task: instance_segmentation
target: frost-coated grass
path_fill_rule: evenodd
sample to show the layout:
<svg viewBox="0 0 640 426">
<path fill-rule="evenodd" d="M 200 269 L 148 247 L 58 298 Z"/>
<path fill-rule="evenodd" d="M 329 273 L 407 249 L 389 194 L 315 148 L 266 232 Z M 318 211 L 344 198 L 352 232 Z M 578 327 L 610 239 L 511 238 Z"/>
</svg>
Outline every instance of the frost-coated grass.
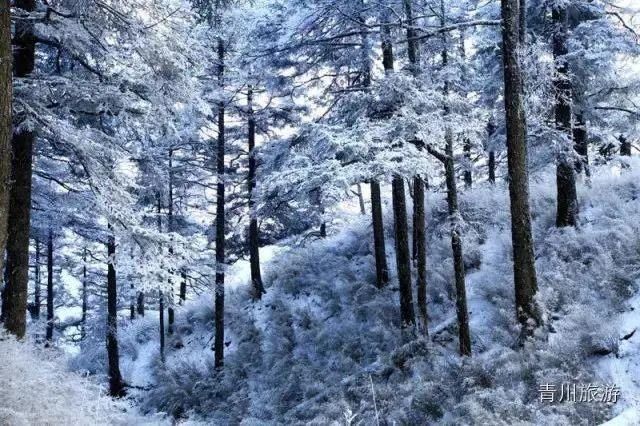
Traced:
<svg viewBox="0 0 640 426">
<path fill-rule="evenodd" d="M 18 342 L 12 337 L 4 333 L 0 333 L 0 387 L 2 394 L 0 401 L 0 424 L 15 426 L 48 425 L 120 425 L 169 424 L 158 417 L 142 417 L 125 401 L 117 401 L 105 395 L 103 387 L 88 379 L 77 374 L 66 371 L 64 363 L 46 350 L 35 349 L 31 344 Z"/>
</svg>

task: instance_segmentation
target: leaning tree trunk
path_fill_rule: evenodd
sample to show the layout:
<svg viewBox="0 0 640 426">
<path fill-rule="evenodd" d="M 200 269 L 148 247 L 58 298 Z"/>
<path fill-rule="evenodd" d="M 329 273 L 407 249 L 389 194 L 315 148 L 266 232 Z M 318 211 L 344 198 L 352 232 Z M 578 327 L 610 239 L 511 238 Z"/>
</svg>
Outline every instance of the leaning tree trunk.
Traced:
<svg viewBox="0 0 640 426">
<path fill-rule="evenodd" d="M 256 185 L 256 172 L 257 164 L 255 154 L 255 147 L 256 125 L 253 107 L 253 90 L 250 86 L 247 97 L 248 109 L 248 142 L 249 164 L 248 179 L 247 183 L 248 191 L 250 216 L 249 233 L 249 244 L 250 264 L 251 278 L 254 298 L 259 300 L 265 292 L 264 286 L 261 275 L 259 252 L 259 232 L 258 223 L 256 215 L 256 205 L 254 197 L 254 189 Z"/>
<path fill-rule="evenodd" d="M 453 145 L 453 135 L 451 130 L 448 126 L 445 133 L 446 156 L 444 160 L 447 191 L 448 212 L 450 217 L 451 244 L 453 257 L 456 298 L 456 309 L 458 324 L 460 354 L 464 356 L 471 356 L 471 343 L 467 302 L 462 240 L 459 227 L 459 211 L 457 193 Z M 448 63 L 447 37 L 443 34 L 442 66 L 446 67 Z M 446 20 L 444 3 L 442 0 L 440 4 L 441 14 L 441 28 L 446 27 Z M 449 82 L 445 81 L 443 92 L 445 99 L 449 94 Z M 445 118 L 450 114 L 450 108 L 447 100 L 445 100 L 444 111 Z"/>
<path fill-rule="evenodd" d="M 215 326 L 214 349 L 214 364 L 216 368 L 221 368 L 224 363 L 224 307 L 225 257 L 225 165 L 224 161 L 225 151 L 225 106 L 223 100 L 218 103 L 218 128 L 217 151 L 216 165 L 217 173 L 217 194 L 216 217 L 216 248 L 215 252 L 216 258 L 215 299 Z M 217 70 L 220 90 L 224 87 L 224 61 L 225 49 L 223 40 L 218 37 L 217 46 L 218 61 Z"/>
<path fill-rule="evenodd" d="M 8 279 L 4 292 L 3 311 L 5 328 L 19 338 L 23 337 L 26 331 L 26 315 L 29 262 L 29 247 L 32 165 L 32 153 L 35 134 L 25 127 L 12 134 L 11 180 L 12 184 L 9 194 L 8 238 L 6 248 L 7 254 L 6 275 Z M 29 19 L 20 19 L 15 26 L 13 57 L 13 69 L 15 78 L 24 78 L 29 76 L 34 69 L 35 61 L 35 42 L 33 24 Z M 14 6 L 27 12 L 32 12 L 36 10 L 36 0 L 16 0 Z"/>
<path fill-rule="evenodd" d="M 528 154 L 527 149 L 525 112 L 523 102 L 523 79 L 521 65 L 518 53 L 521 36 L 519 29 L 519 14 L 520 0 L 502 0 L 503 36 L 504 94 L 506 114 L 507 147 L 513 254 L 514 279 L 517 317 L 523 328 L 523 335 L 531 335 L 541 320 L 535 300 L 537 289 L 537 280 L 535 267 L 534 246 L 532 233 L 529 200 Z"/>
<path fill-rule="evenodd" d="M 553 52 L 556 70 L 553 83 L 555 91 L 555 119 L 556 129 L 565 135 L 560 142 L 560 151 L 558 155 L 557 172 L 557 212 L 556 227 L 576 226 L 578 211 L 578 207 L 574 163 L 574 155 L 572 125 L 572 85 L 569 73 L 569 66 L 567 60 L 568 49 L 567 45 L 568 33 L 568 15 L 565 5 L 559 5 L 553 8 L 552 17 L 555 29 L 553 35 Z"/>
<path fill-rule="evenodd" d="M 49 229 L 47 245 L 47 315 L 46 338 L 47 343 L 51 343 L 53 338 L 54 324 L 54 300 L 53 277 L 53 233 L 51 229 Z"/>
<path fill-rule="evenodd" d="M 116 255 L 116 246 L 115 237 L 112 232 L 111 226 L 109 226 L 109 232 L 107 244 L 108 263 L 107 282 L 107 310 L 106 341 L 108 361 L 109 392 L 112 397 L 121 397 L 125 395 L 125 389 L 120 370 L 119 363 L 119 355 L 117 331 L 117 287 L 115 263 Z"/>
<path fill-rule="evenodd" d="M 0 0 L 0 279 L 2 279 L 2 272 L 4 268 L 4 257 L 7 241 L 7 227 L 9 212 L 9 198 L 11 159 L 12 117 L 12 58 L 11 35 L 10 2 L 6 0 Z"/>
</svg>

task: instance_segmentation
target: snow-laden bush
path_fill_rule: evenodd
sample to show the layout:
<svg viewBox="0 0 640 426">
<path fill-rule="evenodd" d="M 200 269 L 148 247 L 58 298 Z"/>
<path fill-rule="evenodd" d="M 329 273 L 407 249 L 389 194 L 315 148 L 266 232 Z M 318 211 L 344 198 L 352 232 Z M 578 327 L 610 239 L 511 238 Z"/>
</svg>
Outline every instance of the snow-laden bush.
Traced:
<svg viewBox="0 0 640 426">
<path fill-rule="evenodd" d="M 134 409 L 125 401 L 117 401 L 105 395 L 103 387 L 75 373 L 67 372 L 57 356 L 45 350 L 38 350 L 28 343 L 22 343 L 0 331 L 0 387 L 2 394 L 0 401 L 0 424 L 16 426 L 43 425 L 88 425 L 103 424 L 120 425 L 169 424 L 158 417 L 145 418 L 135 413 Z"/>
</svg>

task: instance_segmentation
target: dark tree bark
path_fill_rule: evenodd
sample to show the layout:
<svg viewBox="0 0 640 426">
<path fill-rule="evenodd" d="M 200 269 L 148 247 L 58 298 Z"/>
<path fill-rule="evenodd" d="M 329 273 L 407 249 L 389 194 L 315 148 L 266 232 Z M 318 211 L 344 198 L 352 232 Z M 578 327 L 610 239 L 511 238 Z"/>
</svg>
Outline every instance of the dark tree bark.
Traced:
<svg viewBox="0 0 640 426">
<path fill-rule="evenodd" d="M 130 304 L 129 308 L 130 314 L 130 320 L 132 321 L 135 319 L 136 315 L 136 305 L 135 307 L 136 301 L 136 297 L 135 288 L 133 282 L 131 282 L 130 287 Z"/>
<path fill-rule="evenodd" d="M 496 179 L 495 170 L 495 164 L 496 166 L 495 159 L 495 152 L 490 150 L 489 155 L 488 163 L 489 173 L 489 182 L 493 184 L 495 184 Z"/>
<path fill-rule="evenodd" d="M 35 256 L 34 289 L 34 303 L 33 316 L 36 321 L 40 318 L 41 302 L 41 287 L 40 264 L 40 242 L 39 237 L 35 237 Z"/>
<path fill-rule="evenodd" d="M 12 145 L 13 149 L 12 166 L 12 186 L 10 192 L 10 213 L 8 221 L 8 232 L 6 274 L 8 279 L 5 287 L 3 303 L 3 311 L 5 328 L 19 338 L 23 337 L 26 331 L 26 312 L 29 266 L 29 242 L 31 191 L 32 161 L 32 151 L 33 135 L 29 132 L 20 132 L 14 136 Z"/>
<path fill-rule="evenodd" d="M 108 263 L 107 280 L 107 314 L 106 341 L 108 360 L 109 392 L 112 397 L 122 397 L 126 393 L 119 366 L 119 355 L 117 331 L 117 287 L 115 263 L 116 255 L 116 242 L 110 226 L 107 244 Z"/>
<path fill-rule="evenodd" d="M 9 201 L 11 166 L 11 142 L 13 125 L 12 120 L 12 98 L 13 90 L 12 67 L 11 29 L 10 8 L 10 0 L 0 0 L 0 279 L 4 268 L 4 257 L 7 241 L 7 227 L 9 212 Z"/>
<path fill-rule="evenodd" d="M 392 193 L 394 217 L 394 223 L 396 247 L 396 265 L 397 265 L 400 294 L 401 321 L 403 326 L 411 326 L 415 325 L 415 316 L 414 312 L 411 279 L 411 260 L 409 248 L 409 243 L 408 228 L 406 210 L 406 199 L 404 183 L 404 179 L 397 174 L 392 181 Z"/>
<path fill-rule="evenodd" d="M 424 180 L 419 176 L 415 176 L 414 181 L 414 223 L 416 243 L 417 288 L 418 321 L 420 330 L 424 335 L 428 335 L 427 295 L 426 259 L 427 261 L 426 244 L 425 199 L 425 187 Z"/>
<path fill-rule="evenodd" d="M 180 304 L 183 304 L 186 300 L 187 281 L 187 277 L 186 273 L 183 269 L 181 273 L 180 293 L 179 291 Z"/>
<path fill-rule="evenodd" d="M 51 229 L 49 229 L 47 245 L 47 315 L 46 338 L 47 342 L 52 343 L 54 326 L 54 300 L 53 277 L 53 254 L 54 256 L 53 247 L 53 233 Z"/>
<path fill-rule="evenodd" d="M 372 180 L 370 184 L 371 192 L 372 215 L 374 244 L 374 252 L 376 263 L 376 283 L 378 288 L 382 288 L 388 284 L 389 280 L 389 275 L 386 254 L 382 208 L 380 185 L 378 181 Z"/>
<path fill-rule="evenodd" d="M 495 152 L 491 146 L 489 150 L 488 168 L 489 182 L 494 184 L 496 179 L 495 169 L 496 165 L 495 158 Z M 496 126 L 492 120 L 490 120 L 487 126 L 487 130 L 489 142 L 490 143 L 493 136 L 496 130 Z"/>
<path fill-rule="evenodd" d="M 631 144 L 628 140 L 624 135 L 620 135 L 619 139 L 620 145 L 620 155 L 623 156 L 631 156 Z"/>
<path fill-rule="evenodd" d="M 526 45 L 527 21 L 527 10 L 526 8 L 527 4 L 527 0 L 518 0 L 518 40 L 521 47 L 527 46 Z"/>
<path fill-rule="evenodd" d="M 259 228 L 255 210 L 254 189 L 256 185 L 256 174 L 257 164 L 255 156 L 255 147 L 256 125 L 253 106 L 253 90 L 250 86 L 247 99 L 248 107 L 248 142 L 249 160 L 248 183 L 247 181 L 248 191 L 250 216 L 249 233 L 249 244 L 250 264 L 251 278 L 254 298 L 260 300 L 265 291 L 261 275 L 259 252 Z"/>
<path fill-rule="evenodd" d="M 587 125 L 583 113 L 576 114 L 575 124 L 573 131 L 573 135 L 575 146 L 575 150 L 579 157 L 576 162 L 575 168 L 577 174 L 581 174 L 584 170 L 585 176 L 590 177 L 588 150 L 588 138 Z"/>
<path fill-rule="evenodd" d="M 471 189 L 473 181 L 471 168 L 472 164 L 471 153 L 471 142 L 469 138 L 465 138 L 463 142 L 463 148 L 465 160 L 465 168 L 463 176 L 464 183 L 466 189 Z"/>
<path fill-rule="evenodd" d="M 451 225 L 451 242 L 453 257 L 456 295 L 456 308 L 459 331 L 459 350 L 461 355 L 467 356 L 471 356 L 471 344 L 468 309 L 467 305 L 465 276 L 462 239 L 458 227 L 458 207 L 456 181 L 455 170 L 453 156 L 453 137 L 449 131 L 447 146 L 447 159 L 445 163 L 445 170 L 448 195 L 447 199 Z"/>
<path fill-rule="evenodd" d="M 535 301 L 537 289 L 537 279 L 535 267 L 534 246 L 532 233 L 529 200 L 528 158 L 526 135 L 526 122 L 523 101 L 523 77 L 518 52 L 521 39 L 519 29 L 519 7 L 523 3 L 519 0 L 502 0 L 503 34 L 504 95 L 505 101 L 508 163 L 514 275 L 516 306 L 517 317 L 523 328 L 524 335 L 531 335 L 534 329 L 542 322 Z"/>
<path fill-rule="evenodd" d="M 404 9 L 407 22 L 407 28 L 406 32 L 407 40 L 407 53 L 409 61 L 410 71 L 416 76 L 420 71 L 420 57 L 419 42 L 417 39 L 413 10 L 413 0 L 403 0 Z"/>
<path fill-rule="evenodd" d="M 144 317 L 145 313 L 145 297 L 144 292 L 140 291 L 137 295 L 137 300 L 136 307 L 137 315 Z"/>
<path fill-rule="evenodd" d="M 215 326 L 214 349 L 214 364 L 216 368 L 221 368 L 224 363 L 224 306 L 225 258 L 225 166 L 224 162 L 225 150 L 225 107 L 224 102 L 220 101 L 218 105 L 218 132 L 216 165 L 217 173 L 217 181 L 216 232 L 216 273 L 215 296 Z M 218 83 L 221 89 L 224 87 L 224 66 L 225 48 L 223 40 L 220 37 L 217 42 L 217 48 L 218 62 L 217 67 Z"/>
<path fill-rule="evenodd" d="M 567 42 L 568 36 L 568 17 L 565 4 L 553 8 L 552 17 L 554 26 L 553 39 L 553 53 L 555 64 L 554 86 L 555 92 L 555 119 L 556 129 L 564 134 L 571 143 L 561 142 L 562 149 L 558 156 L 557 173 L 557 214 L 556 223 L 557 227 L 576 226 L 578 211 L 577 193 L 575 180 L 573 139 L 572 126 L 572 85 L 569 73 L 569 66 L 566 56 L 568 52 Z"/>
<path fill-rule="evenodd" d="M 456 309 L 458 324 L 460 354 L 464 356 L 471 356 L 471 342 L 469 324 L 469 317 L 467 305 L 465 276 L 462 239 L 460 233 L 458 221 L 459 210 L 458 205 L 453 146 L 453 135 L 451 129 L 447 127 L 445 137 L 445 143 L 446 149 L 444 159 L 448 209 L 450 218 L 451 240 L 453 257 L 456 297 Z M 443 49 L 441 53 L 443 68 L 448 65 L 447 35 L 443 35 Z M 441 28 L 446 26 L 446 11 L 442 0 L 440 4 L 441 20 Z M 443 92 L 446 98 L 449 93 L 449 82 L 445 81 Z M 445 116 L 450 114 L 450 108 L 446 100 L 443 110 Z"/>
</svg>

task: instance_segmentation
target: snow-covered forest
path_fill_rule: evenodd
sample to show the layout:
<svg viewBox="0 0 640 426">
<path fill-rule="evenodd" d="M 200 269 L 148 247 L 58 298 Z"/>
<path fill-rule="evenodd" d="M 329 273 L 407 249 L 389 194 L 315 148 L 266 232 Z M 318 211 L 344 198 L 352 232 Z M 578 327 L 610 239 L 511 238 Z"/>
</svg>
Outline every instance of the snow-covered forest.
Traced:
<svg viewBox="0 0 640 426">
<path fill-rule="evenodd" d="M 0 425 L 303 425 L 640 425 L 640 3 L 627 0 L 0 0 L 0 277 L 2 293 L 0 324 Z"/>
</svg>

